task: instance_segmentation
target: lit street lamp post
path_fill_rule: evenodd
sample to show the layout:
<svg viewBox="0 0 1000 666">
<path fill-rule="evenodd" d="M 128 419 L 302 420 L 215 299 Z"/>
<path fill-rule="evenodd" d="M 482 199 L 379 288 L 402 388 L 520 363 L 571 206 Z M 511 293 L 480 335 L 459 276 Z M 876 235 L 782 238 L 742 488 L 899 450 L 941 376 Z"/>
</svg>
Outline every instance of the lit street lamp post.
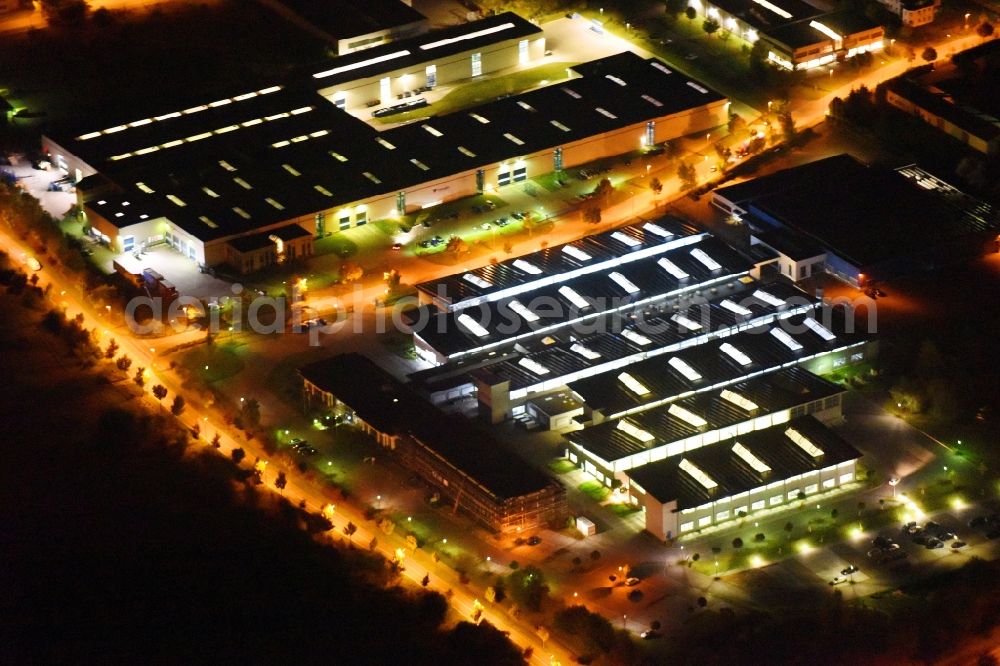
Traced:
<svg viewBox="0 0 1000 666">
<path fill-rule="evenodd" d="M 892 495 L 894 499 L 896 496 L 896 487 L 900 480 L 899 478 L 894 476 L 895 477 L 890 478 L 889 483 L 892 489 Z"/>
</svg>

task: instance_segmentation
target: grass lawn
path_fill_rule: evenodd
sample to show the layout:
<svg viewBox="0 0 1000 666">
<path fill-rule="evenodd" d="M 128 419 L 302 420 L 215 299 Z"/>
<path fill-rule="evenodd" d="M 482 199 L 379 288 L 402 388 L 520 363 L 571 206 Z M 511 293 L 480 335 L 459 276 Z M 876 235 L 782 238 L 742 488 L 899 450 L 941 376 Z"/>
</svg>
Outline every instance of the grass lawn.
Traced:
<svg viewBox="0 0 1000 666">
<path fill-rule="evenodd" d="M 416 354 L 411 338 L 400 332 L 393 331 L 382 334 L 378 336 L 378 340 L 387 350 L 396 355 L 408 360 L 416 360 Z"/>
<path fill-rule="evenodd" d="M 587 495 L 596 502 L 602 502 L 610 495 L 611 490 L 598 482 L 593 480 L 589 480 L 582 483 L 578 486 L 579 490 Z"/>
<path fill-rule="evenodd" d="M 617 502 L 606 505 L 607 508 L 620 517 L 624 517 L 640 511 L 640 507 L 622 502 Z"/>
<path fill-rule="evenodd" d="M 492 100 L 502 95 L 519 93 L 543 84 L 543 81 L 553 83 L 567 78 L 566 69 L 578 63 L 568 62 L 556 62 L 509 74 L 470 82 L 456 87 L 435 103 L 419 109 L 378 119 L 380 122 L 393 124 L 436 115 L 442 115 Z"/>
<path fill-rule="evenodd" d="M 240 348 L 244 345 L 231 341 L 224 341 L 210 345 L 200 345 L 183 354 L 180 359 L 179 364 L 200 380 L 209 384 L 232 377 L 240 372 L 244 366 L 244 362 L 241 357 Z"/>
<path fill-rule="evenodd" d="M 557 474 L 563 474 L 568 473 L 576 469 L 576 465 L 566 458 L 555 458 L 548 463 L 548 466 L 551 471 Z"/>
<path fill-rule="evenodd" d="M 343 259 L 354 255 L 358 252 L 358 244 L 351 239 L 344 233 L 335 233 L 314 242 L 314 255 L 335 254 Z"/>
</svg>

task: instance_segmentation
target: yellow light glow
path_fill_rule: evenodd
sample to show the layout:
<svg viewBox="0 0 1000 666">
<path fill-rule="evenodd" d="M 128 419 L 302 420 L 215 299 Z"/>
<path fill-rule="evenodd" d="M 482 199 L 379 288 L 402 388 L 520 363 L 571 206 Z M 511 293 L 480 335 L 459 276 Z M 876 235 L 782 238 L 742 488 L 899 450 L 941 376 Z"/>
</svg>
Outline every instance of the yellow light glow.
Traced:
<svg viewBox="0 0 1000 666">
<path fill-rule="evenodd" d="M 808 554 L 813 550 L 813 546 L 809 542 L 805 541 L 801 541 L 796 546 L 799 553 L 804 554 Z"/>
<path fill-rule="evenodd" d="M 960 497 L 954 497 L 951 501 L 951 505 L 955 510 L 961 510 L 967 508 L 966 502 Z"/>
<path fill-rule="evenodd" d="M 758 568 L 764 564 L 763 558 L 759 555 L 754 554 L 750 559 L 751 567 Z"/>
</svg>

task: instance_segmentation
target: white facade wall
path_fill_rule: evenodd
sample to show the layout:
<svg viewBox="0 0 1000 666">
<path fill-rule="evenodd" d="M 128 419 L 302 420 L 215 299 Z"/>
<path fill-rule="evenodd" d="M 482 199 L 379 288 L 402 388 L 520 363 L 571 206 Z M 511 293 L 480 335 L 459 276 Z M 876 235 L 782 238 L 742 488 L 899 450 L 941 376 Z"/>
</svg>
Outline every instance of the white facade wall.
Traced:
<svg viewBox="0 0 1000 666">
<path fill-rule="evenodd" d="M 815 471 L 781 480 L 732 496 L 717 499 L 700 506 L 677 511 L 675 500 L 662 503 L 633 483 L 629 494 L 645 508 L 646 530 L 661 540 L 673 538 L 696 532 L 701 529 L 740 518 L 740 513 L 745 511 L 747 518 L 759 516 L 762 512 L 792 508 L 799 502 L 799 493 L 804 492 L 807 497 L 820 493 L 833 491 L 856 480 L 856 461 L 852 460 Z"/>
<path fill-rule="evenodd" d="M 373 76 L 345 82 L 320 89 L 319 93 L 333 103 L 343 100 L 347 109 L 366 108 L 370 102 L 378 100 L 382 106 L 397 100 L 396 95 L 428 85 L 428 66 L 434 66 L 437 86 L 452 84 L 472 77 L 472 57 L 475 52 L 481 54 L 482 75 L 490 74 L 525 63 L 520 62 L 519 45 L 522 40 L 528 40 L 529 63 L 541 60 L 545 51 L 545 39 L 542 34 L 529 37 L 507 40 L 482 48 L 466 51 L 438 60 L 429 59 L 424 62 Z M 381 100 L 381 79 L 390 78 L 390 91 L 393 96 L 391 100 Z"/>
</svg>

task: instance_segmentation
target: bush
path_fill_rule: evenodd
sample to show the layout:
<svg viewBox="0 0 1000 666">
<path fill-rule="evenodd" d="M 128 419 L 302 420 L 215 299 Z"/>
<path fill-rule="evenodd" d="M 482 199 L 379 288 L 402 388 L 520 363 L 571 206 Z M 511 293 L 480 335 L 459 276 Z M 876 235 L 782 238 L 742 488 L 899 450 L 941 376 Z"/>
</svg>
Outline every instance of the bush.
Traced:
<svg viewBox="0 0 1000 666">
<path fill-rule="evenodd" d="M 764 542 L 766 538 L 764 533 L 756 533 L 754 537 L 754 541 L 758 542 Z"/>
<path fill-rule="evenodd" d="M 744 544 L 742 539 L 739 537 L 735 537 L 732 542 L 732 545 L 734 549 L 738 549 L 742 548 Z"/>
</svg>

